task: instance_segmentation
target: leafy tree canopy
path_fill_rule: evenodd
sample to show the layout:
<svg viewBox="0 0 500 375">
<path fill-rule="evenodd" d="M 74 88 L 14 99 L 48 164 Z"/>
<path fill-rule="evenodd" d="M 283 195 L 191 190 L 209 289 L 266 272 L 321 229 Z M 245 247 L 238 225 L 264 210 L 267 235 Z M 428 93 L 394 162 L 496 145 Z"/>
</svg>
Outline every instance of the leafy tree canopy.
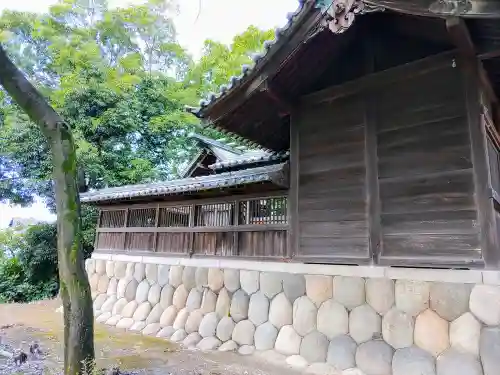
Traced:
<svg viewBox="0 0 500 375">
<path fill-rule="evenodd" d="M 215 132 L 197 129 L 198 121 L 183 110 L 185 105 L 195 105 L 201 97 L 240 73 L 241 65 L 251 62 L 250 55 L 260 50 L 263 42 L 273 37 L 272 31 L 262 31 L 252 26 L 235 38 L 229 46 L 210 40 L 206 40 L 202 57 L 197 62 L 178 44 L 173 20 L 177 10 L 172 0 L 149 0 L 141 5 L 110 9 L 106 0 L 61 0 L 45 14 L 5 11 L 0 17 L 0 41 L 16 64 L 48 99 L 50 103 L 71 125 L 76 141 L 79 166 L 85 170 L 89 188 L 109 187 L 178 177 L 180 169 L 194 153 L 193 145 L 187 136 L 193 129 L 215 137 Z M 51 164 L 49 148 L 39 130 L 5 93 L 0 92 L 0 201 L 28 203 L 37 195 L 47 198 L 50 205 L 52 197 Z"/>
</svg>

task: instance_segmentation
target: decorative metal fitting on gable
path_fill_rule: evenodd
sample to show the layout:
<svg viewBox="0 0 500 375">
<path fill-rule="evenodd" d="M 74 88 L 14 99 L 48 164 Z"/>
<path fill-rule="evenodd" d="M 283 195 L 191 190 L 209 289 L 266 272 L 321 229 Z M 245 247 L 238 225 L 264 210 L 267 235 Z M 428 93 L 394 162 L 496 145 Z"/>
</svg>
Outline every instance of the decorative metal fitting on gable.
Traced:
<svg viewBox="0 0 500 375">
<path fill-rule="evenodd" d="M 341 34 L 351 27 L 357 15 L 380 11 L 384 11 L 385 8 L 365 3 L 363 0 L 316 0 L 316 7 L 321 9 L 325 15 L 324 26 L 328 27 L 334 34 Z"/>
</svg>

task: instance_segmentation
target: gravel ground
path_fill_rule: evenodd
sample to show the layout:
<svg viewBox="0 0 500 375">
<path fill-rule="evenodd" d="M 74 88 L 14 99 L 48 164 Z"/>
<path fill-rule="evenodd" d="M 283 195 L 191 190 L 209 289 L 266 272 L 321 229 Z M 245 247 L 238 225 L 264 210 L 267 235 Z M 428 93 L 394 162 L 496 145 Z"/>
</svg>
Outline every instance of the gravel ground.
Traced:
<svg viewBox="0 0 500 375">
<path fill-rule="evenodd" d="M 96 359 L 98 368 L 110 368 L 118 366 L 124 374 L 135 375 L 293 375 L 298 373 L 290 369 L 271 363 L 259 356 L 242 357 L 234 353 L 211 352 L 207 353 L 183 349 L 179 346 L 164 340 L 131 333 L 102 325 L 95 325 L 95 335 Z M 38 359 L 28 355 L 28 362 L 17 367 L 11 359 L 0 357 L 0 375 L 61 375 L 63 349 L 62 342 L 62 314 L 54 312 L 60 305 L 60 301 L 54 300 L 28 304 L 8 304 L 0 305 L 0 348 L 9 352 L 21 349 L 28 354 L 29 344 L 34 341 L 39 343 L 43 353 Z"/>
</svg>

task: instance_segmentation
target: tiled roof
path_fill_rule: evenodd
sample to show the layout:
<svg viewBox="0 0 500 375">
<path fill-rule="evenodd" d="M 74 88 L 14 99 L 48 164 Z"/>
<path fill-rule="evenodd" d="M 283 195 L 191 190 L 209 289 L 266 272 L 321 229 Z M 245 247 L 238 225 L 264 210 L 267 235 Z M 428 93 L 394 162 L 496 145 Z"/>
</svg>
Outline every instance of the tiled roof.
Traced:
<svg viewBox="0 0 500 375">
<path fill-rule="evenodd" d="M 82 202 L 94 202 L 143 197 L 171 195 L 188 192 L 192 192 L 243 185 L 254 183 L 271 181 L 274 173 L 281 172 L 284 168 L 285 164 L 282 163 L 236 171 L 198 177 L 166 181 L 155 183 L 135 185 L 130 185 L 119 187 L 102 189 L 85 193 L 80 196 Z"/>
<path fill-rule="evenodd" d="M 289 157 L 289 152 L 271 153 L 254 153 L 248 152 L 242 155 L 238 158 L 231 160 L 223 161 L 215 163 L 208 167 L 215 170 L 233 167 L 238 166 L 243 166 L 266 162 L 278 162 L 287 160 Z"/>
<path fill-rule="evenodd" d="M 309 0 L 299 0 L 299 4 L 295 12 L 289 13 L 287 15 L 288 22 L 284 27 L 275 29 L 275 38 L 264 42 L 263 51 L 252 56 L 253 65 L 242 65 L 242 70 L 240 75 L 231 77 L 228 84 L 219 86 L 219 93 L 210 93 L 206 99 L 202 99 L 199 103 L 199 107 L 186 107 L 186 110 L 198 117 L 202 117 L 203 113 L 202 112 L 220 98 L 228 94 L 241 84 L 244 80 L 249 75 L 260 66 L 266 56 L 274 52 L 275 48 L 273 48 L 280 40 L 283 37 L 288 35 L 291 31 L 304 10 L 307 9 L 306 4 L 308 2 L 312 2 Z"/>
</svg>

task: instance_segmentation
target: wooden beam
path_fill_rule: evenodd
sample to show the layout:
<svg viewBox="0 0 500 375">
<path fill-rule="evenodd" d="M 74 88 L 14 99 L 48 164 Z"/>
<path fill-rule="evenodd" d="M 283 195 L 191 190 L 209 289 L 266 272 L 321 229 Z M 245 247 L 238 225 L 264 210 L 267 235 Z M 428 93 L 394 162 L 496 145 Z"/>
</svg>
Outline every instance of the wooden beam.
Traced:
<svg viewBox="0 0 500 375">
<path fill-rule="evenodd" d="M 300 110 L 296 109 L 291 115 L 290 126 L 290 187 L 288 197 L 288 222 L 290 226 L 287 256 L 291 259 L 300 254 L 300 246 L 299 207 L 298 203 L 299 199 L 299 175 L 300 171 L 299 160 L 299 140 Z"/>
<path fill-rule="evenodd" d="M 478 56 L 479 59 L 483 61 L 486 60 L 497 58 L 499 58 L 500 56 L 500 48 L 499 50 L 495 50 L 486 52 L 479 55 Z"/>
<path fill-rule="evenodd" d="M 498 241 L 498 236 L 492 203 L 490 198 L 491 194 L 490 183 L 490 174 L 489 159 L 487 154 L 486 133 L 486 128 L 482 122 L 484 119 L 481 113 L 481 106 L 479 92 L 479 78 L 477 69 L 465 70 L 465 85 L 467 112 L 471 147 L 471 152 L 475 192 L 475 199 L 481 231 L 480 236 L 481 249 L 486 268 L 495 269 L 500 266 L 500 251 Z"/>
<path fill-rule="evenodd" d="M 483 89 L 493 107 L 493 119 L 496 124 L 500 121 L 500 110 L 499 101 L 494 90 L 487 73 L 481 61 L 481 57 L 477 56 L 476 48 L 473 42 L 467 26 L 464 20 L 458 17 L 451 17 L 446 19 L 446 25 L 452 42 L 457 48 L 460 55 L 471 70 L 476 70 L 480 85 Z"/>
<path fill-rule="evenodd" d="M 364 155 L 366 168 L 365 173 L 366 200 L 368 215 L 367 221 L 369 233 L 369 254 L 372 264 L 378 264 L 380 256 L 382 252 L 381 229 L 381 207 L 379 191 L 378 163 L 377 142 L 377 128 L 375 107 L 376 105 L 372 92 L 369 91 L 364 94 L 364 110 L 365 142 Z M 377 40 L 375 34 L 367 32 L 367 36 L 363 42 L 366 74 L 373 74 L 375 70 L 375 53 Z"/>
<path fill-rule="evenodd" d="M 303 96 L 300 101 L 303 105 L 314 105 L 329 101 L 380 86 L 386 85 L 416 76 L 425 74 L 451 65 L 457 54 L 457 50 L 452 50 L 399 66 L 386 70 L 368 75 L 341 85 L 334 86 Z"/>
</svg>

